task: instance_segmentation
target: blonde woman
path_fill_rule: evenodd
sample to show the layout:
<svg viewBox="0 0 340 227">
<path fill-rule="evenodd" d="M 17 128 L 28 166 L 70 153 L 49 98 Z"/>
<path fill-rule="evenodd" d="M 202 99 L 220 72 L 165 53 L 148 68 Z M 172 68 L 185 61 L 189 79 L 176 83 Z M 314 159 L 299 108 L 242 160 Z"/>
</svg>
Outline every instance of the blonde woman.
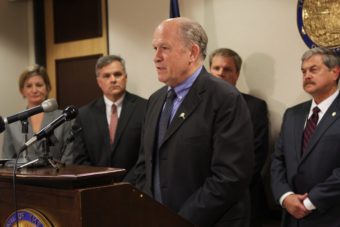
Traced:
<svg viewBox="0 0 340 227">
<path fill-rule="evenodd" d="M 23 129 L 22 122 L 18 121 L 7 125 L 4 135 L 3 150 L 2 158 L 17 158 L 20 149 L 24 143 L 36 133 L 62 114 L 62 110 L 56 110 L 51 112 L 43 112 L 32 116 L 27 119 L 28 124 L 27 131 L 23 133 Z M 47 99 L 51 89 L 50 81 L 47 73 L 44 67 L 37 65 L 29 67 L 23 71 L 19 79 L 19 90 L 23 97 L 27 102 L 26 108 L 32 108 L 41 105 L 42 102 Z M 55 129 L 54 134 L 57 141 L 54 141 L 54 146 L 49 146 L 49 154 L 55 159 L 67 164 L 72 163 L 72 156 L 70 152 L 70 146 L 66 146 L 65 152 L 63 152 L 65 143 L 71 129 L 71 122 L 65 122 L 64 124 Z M 34 160 L 42 156 L 45 148 L 43 146 L 45 140 L 41 140 L 29 146 L 27 152 L 23 152 L 22 156 L 23 160 L 30 161 Z"/>
</svg>

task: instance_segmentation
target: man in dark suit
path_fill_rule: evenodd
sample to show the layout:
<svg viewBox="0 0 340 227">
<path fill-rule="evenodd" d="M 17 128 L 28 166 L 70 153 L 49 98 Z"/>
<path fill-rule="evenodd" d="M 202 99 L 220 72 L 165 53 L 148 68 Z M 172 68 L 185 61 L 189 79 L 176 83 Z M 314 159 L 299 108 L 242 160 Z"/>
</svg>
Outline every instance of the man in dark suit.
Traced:
<svg viewBox="0 0 340 227">
<path fill-rule="evenodd" d="M 126 179 L 130 179 L 129 171 L 136 162 L 140 145 L 140 134 L 146 106 L 146 100 L 140 97 L 126 91 L 127 74 L 124 61 L 120 56 L 112 55 L 99 58 L 96 64 L 96 68 L 97 82 L 103 93 L 103 97 L 96 100 L 81 108 L 74 124 L 83 130 L 76 136 L 73 147 L 75 162 L 77 164 L 125 168 L 127 171 Z M 115 112 L 113 114 L 111 109 L 114 103 Z M 114 121 L 112 122 L 111 115 L 114 114 Z M 110 135 L 110 127 L 112 132 Z"/>
<path fill-rule="evenodd" d="M 246 102 L 250 113 L 253 127 L 254 137 L 255 167 L 250 186 L 251 204 L 251 227 L 258 227 L 262 226 L 262 212 L 266 205 L 265 195 L 263 182 L 261 172 L 268 155 L 268 124 L 267 107 L 266 102 L 251 95 L 241 93 Z M 226 48 L 219 48 L 212 52 L 209 58 L 210 73 L 214 76 L 218 77 L 235 86 L 239 77 L 242 63 L 241 57 L 233 50 Z"/>
<path fill-rule="evenodd" d="M 184 18 L 176 18 L 163 21 L 155 30 L 152 43 L 155 51 L 154 60 L 159 80 L 167 85 L 154 93 L 149 98 L 142 135 L 142 143 L 140 155 L 136 165 L 137 181 L 137 187 L 150 195 L 188 220 L 199 226 L 247 226 L 249 200 L 248 187 L 253 168 L 253 137 L 248 109 L 240 93 L 232 86 L 210 75 L 203 66 L 203 62 L 206 55 L 207 37 L 205 31 L 197 22 Z"/>
<path fill-rule="evenodd" d="M 277 142 L 275 151 L 272 157 L 271 173 L 272 177 L 272 188 L 275 198 L 284 208 L 283 213 L 282 226 L 289 227 L 340 227 L 340 127 L 340 100 L 338 88 L 338 83 L 340 72 L 340 58 L 333 52 L 325 48 L 314 48 L 305 52 L 302 58 L 303 89 L 311 95 L 313 99 L 290 108 L 284 114 L 280 136 Z"/>
</svg>

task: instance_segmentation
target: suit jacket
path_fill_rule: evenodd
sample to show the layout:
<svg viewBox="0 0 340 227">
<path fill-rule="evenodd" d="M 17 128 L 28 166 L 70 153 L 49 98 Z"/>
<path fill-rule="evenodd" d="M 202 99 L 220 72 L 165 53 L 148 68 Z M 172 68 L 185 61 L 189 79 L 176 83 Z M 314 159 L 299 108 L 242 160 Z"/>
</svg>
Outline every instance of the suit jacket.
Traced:
<svg viewBox="0 0 340 227">
<path fill-rule="evenodd" d="M 188 220 L 199 226 L 235 226 L 234 222 L 245 218 L 249 208 L 248 185 L 253 168 L 253 137 L 248 109 L 241 95 L 234 87 L 211 75 L 203 68 L 187 95 L 178 109 L 165 135 L 164 140 L 159 149 L 160 161 L 160 183 L 163 203 Z M 142 135 L 142 144 L 139 159 L 136 166 L 137 180 L 137 187 L 152 196 L 154 155 L 157 136 L 158 120 L 163 106 L 167 91 L 167 87 L 163 87 L 151 96 L 148 103 Z"/>
<path fill-rule="evenodd" d="M 251 208 L 251 226 L 259 226 L 258 222 L 261 222 L 263 210 L 265 206 L 266 202 L 265 197 L 264 185 L 261 173 L 262 170 L 268 155 L 268 127 L 269 129 L 268 120 L 267 107 L 266 102 L 260 99 L 250 95 L 242 93 L 248 107 L 251 117 L 254 135 L 254 143 L 255 163 L 254 172 L 252 177 L 250 186 Z"/>
<path fill-rule="evenodd" d="M 55 159 L 67 164 L 71 164 L 73 160 L 73 157 L 71 153 L 71 144 L 67 144 L 66 140 L 70 135 L 71 126 L 71 122 L 65 122 L 54 130 L 54 136 L 59 141 L 49 148 L 50 150 L 50 155 Z M 25 142 L 25 137 L 22 131 L 21 121 L 17 121 L 6 126 L 6 130 L 4 134 L 3 148 L 3 152 L 2 156 L 5 158 L 16 158 L 18 154 L 20 149 Z M 43 155 L 43 140 L 41 140 L 36 142 L 29 147 L 27 151 L 27 159 L 33 160 Z M 41 128 L 46 126 L 62 114 L 62 110 L 56 110 L 56 111 L 44 113 L 44 117 L 43 119 Z M 29 119 L 27 138 L 29 139 L 33 137 L 34 133 Z"/>
<path fill-rule="evenodd" d="M 73 146 L 74 158 L 76 164 L 124 168 L 128 172 L 135 163 L 137 159 L 140 145 L 140 138 L 142 123 L 144 116 L 146 105 L 146 100 L 133 94 L 126 92 L 123 102 L 121 113 L 119 118 L 115 136 L 115 141 L 111 146 L 109 139 L 109 127 L 107 122 L 105 102 L 103 97 L 90 103 L 84 107 L 80 108 L 78 116 L 75 123 L 76 127 L 82 128 L 82 130 L 76 137 Z"/>
<path fill-rule="evenodd" d="M 258 180 L 261 176 L 261 171 L 267 158 L 268 152 L 268 120 L 267 107 L 266 102 L 260 99 L 250 95 L 242 93 L 243 98 L 245 100 L 251 116 L 252 123 L 254 134 L 254 142 L 255 164 L 255 168 L 253 177 L 252 182 L 253 183 Z"/>
<path fill-rule="evenodd" d="M 309 226 L 318 227 L 336 227 L 340 226 L 340 141 L 340 96 L 338 96 L 331 105 L 321 120 L 318 124 L 316 129 L 310 140 L 305 152 L 301 158 L 301 151 L 304 127 L 311 105 L 311 101 L 306 102 L 288 109 L 284 115 L 280 137 L 277 142 L 275 151 L 272 157 L 272 165 L 271 169 L 272 175 L 272 188 L 274 195 L 277 201 L 285 192 L 292 191 L 299 194 L 308 193 L 308 197 L 317 209 L 301 220 L 297 220 L 288 213 L 284 211 L 283 220 L 283 226 L 296 227 L 294 226 L 305 227 Z"/>
</svg>

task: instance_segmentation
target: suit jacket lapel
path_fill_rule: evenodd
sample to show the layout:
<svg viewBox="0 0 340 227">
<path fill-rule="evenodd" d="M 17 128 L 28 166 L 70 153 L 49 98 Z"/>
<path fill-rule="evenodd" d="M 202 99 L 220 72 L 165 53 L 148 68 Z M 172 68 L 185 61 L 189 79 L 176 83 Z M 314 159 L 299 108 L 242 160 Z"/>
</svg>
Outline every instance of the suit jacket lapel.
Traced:
<svg viewBox="0 0 340 227">
<path fill-rule="evenodd" d="M 163 107 L 164 103 L 166 99 L 167 91 L 167 86 L 164 86 L 162 90 L 161 90 L 157 100 L 155 101 L 154 108 L 150 107 L 153 111 L 150 115 L 151 116 L 150 119 L 156 119 L 158 120 L 153 120 L 147 123 L 149 123 L 149 124 L 146 128 L 148 129 L 151 136 L 148 138 L 151 138 L 149 146 L 152 146 L 153 149 L 151 150 L 156 151 L 155 146 L 157 146 L 157 141 L 158 137 L 157 132 L 158 134 L 158 124 L 159 120 Z M 151 159 L 153 159 L 154 156 L 152 155 Z"/>
<path fill-rule="evenodd" d="M 295 149 L 297 160 L 300 160 L 301 158 L 302 148 L 302 144 L 304 128 L 306 120 L 307 119 L 311 103 L 311 101 L 306 103 L 305 104 L 305 105 L 300 108 L 302 109 L 299 109 L 295 119 L 294 125 Z"/>
<path fill-rule="evenodd" d="M 131 96 L 127 91 L 126 93 L 123 102 L 121 113 L 119 118 L 115 136 L 115 141 L 113 145 L 114 148 L 114 150 L 117 145 L 126 126 L 133 112 L 133 111 L 135 104 Z"/>
<path fill-rule="evenodd" d="M 98 138 L 103 137 L 105 138 L 105 147 L 110 147 L 109 128 L 109 126 L 107 122 L 106 112 L 106 108 L 103 96 L 101 99 L 99 99 L 95 106 L 96 108 L 95 118 L 99 119 L 98 120 L 97 123 L 98 129 L 95 133 L 99 133 L 100 137 Z"/>
<path fill-rule="evenodd" d="M 200 94 L 205 90 L 204 85 L 202 81 L 205 76 L 206 72 L 203 67 L 202 71 L 193 84 L 188 93 L 179 107 L 172 120 L 166 133 L 164 138 L 163 143 L 167 141 L 176 130 L 184 123 L 186 118 L 188 118 L 201 101 Z"/>
<path fill-rule="evenodd" d="M 309 143 L 306 150 L 303 155 L 302 159 L 305 159 L 313 150 L 317 143 L 320 139 L 321 137 L 333 123 L 333 122 L 339 118 L 340 114 L 339 103 L 340 105 L 340 96 L 338 95 L 337 97 L 331 105 L 319 123 L 314 133 L 310 139 Z"/>
</svg>

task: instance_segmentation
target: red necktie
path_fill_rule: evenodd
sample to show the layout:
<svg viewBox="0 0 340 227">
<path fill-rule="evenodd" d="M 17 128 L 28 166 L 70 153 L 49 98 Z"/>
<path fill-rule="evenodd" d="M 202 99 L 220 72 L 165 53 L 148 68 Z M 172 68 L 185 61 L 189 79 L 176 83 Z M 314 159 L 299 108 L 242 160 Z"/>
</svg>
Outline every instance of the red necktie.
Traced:
<svg viewBox="0 0 340 227">
<path fill-rule="evenodd" d="M 306 149 L 310 139 L 314 132 L 317 125 L 318 120 L 319 118 L 318 114 L 320 111 L 320 110 L 317 106 L 312 109 L 313 113 L 309 119 L 308 120 L 304 131 L 303 138 L 303 144 L 302 151 L 303 153 Z"/>
<path fill-rule="evenodd" d="M 117 113 L 117 108 L 115 104 L 113 104 L 112 107 L 111 112 L 111 116 L 109 128 L 110 136 L 110 143 L 113 144 L 115 136 L 116 129 L 117 125 L 118 118 Z"/>
</svg>

